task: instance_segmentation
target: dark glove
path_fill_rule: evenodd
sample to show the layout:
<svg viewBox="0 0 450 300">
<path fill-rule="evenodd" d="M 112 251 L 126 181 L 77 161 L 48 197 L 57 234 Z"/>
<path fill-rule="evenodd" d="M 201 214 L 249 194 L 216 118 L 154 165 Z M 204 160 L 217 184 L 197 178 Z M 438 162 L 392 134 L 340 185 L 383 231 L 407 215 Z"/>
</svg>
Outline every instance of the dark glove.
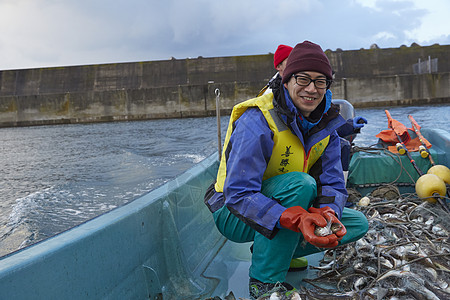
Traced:
<svg viewBox="0 0 450 300">
<path fill-rule="evenodd" d="M 341 229 L 333 233 L 336 235 L 338 241 L 342 240 L 343 237 L 347 232 L 345 227 L 339 220 L 336 216 L 334 210 L 327 206 L 320 208 L 317 208 L 311 207 L 307 210 L 311 213 L 314 213 L 319 214 L 325 218 L 328 222 L 331 222 L 331 224 L 337 224 L 341 226 Z"/>
<path fill-rule="evenodd" d="M 301 207 L 299 206 L 294 206 L 286 209 L 282 214 L 280 218 L 280 225 L 285 228 L 289 229 L 293 231 L 302 233 L 306 241 L 315 246 L 323 248 L 330 248 L 334 247 L 338 245 L 337 236 L 333 234 L 333 235 L 322 237 L 316 236 L 314 232 L 316 226 L 324 227 L 328 224 L 325 218 L 319 214 L 315 213 L 310 213 Z"/>
<path fill-rule="evenodd" d="M 359 129 L 363 127 L 365 123 L 366 125 L 368 120 L 363 117 L 358 116 L 354 118 L 353 119 L 353 125 L 354 129 Z"/>
</svg>

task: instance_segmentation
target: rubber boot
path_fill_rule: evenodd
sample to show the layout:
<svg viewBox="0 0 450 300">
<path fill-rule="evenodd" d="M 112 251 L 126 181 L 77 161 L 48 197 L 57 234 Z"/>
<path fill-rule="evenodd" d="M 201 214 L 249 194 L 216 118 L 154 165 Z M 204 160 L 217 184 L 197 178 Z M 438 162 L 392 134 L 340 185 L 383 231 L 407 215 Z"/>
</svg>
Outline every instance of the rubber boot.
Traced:
<svg viewBox="0 0 450 300">
<path fill-rule="evenodd" d="M 289 270 L 287 271 L 291 272 L 302 271 L 306 269 L 307 269 L 308 263 L 307 259 L 304 257 L 301 257 L 297 258 L 293 258 L 290 263 Z"/>
</svg>

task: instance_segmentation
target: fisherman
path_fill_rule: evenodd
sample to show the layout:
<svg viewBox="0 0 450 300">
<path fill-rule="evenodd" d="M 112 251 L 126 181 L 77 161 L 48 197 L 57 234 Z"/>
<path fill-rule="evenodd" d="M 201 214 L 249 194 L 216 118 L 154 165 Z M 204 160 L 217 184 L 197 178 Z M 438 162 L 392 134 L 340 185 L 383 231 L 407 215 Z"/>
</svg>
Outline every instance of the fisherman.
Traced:
<svg viewBox="0 0 450 300">
<path fill-rule="evenodd" d="M 211 211 L 218 230 L 229 240 L 240 243 L 253 242 L 252 258 L 249 273 L 249 290 L 251 298 L 255 299 L 270 294 L 273 289 L 281 286 L 286 293 L 296 289 L 285 281 L 291 260 L 358 240 L 368 231 L 368 221 L 362 213 L 345 207 L 347 196 L 340 158 L 340 143 L 336 129 L 346 122 L 339 114 L 337 106 L 331 103 L 332 70 L 328 59 L 320 46 L 305 40 L 294 47 L 287 60 L 280 85 L 270 93 L 236 104 L 232 112 L 216 181 L 206 193 L 205 202 Z M 330 224 L 337 224 L 338 230 L 326 236 L 316 236 L 316 227 L 325 227 Z"/>
<path fill-rule="evenodd" d="M 258 96 L 272 92 L 272 89 L 279 87 L 281 81 L 288 57 L 293 48 L 287 45 L 280 44 L 275 51 L 273 61 L 274 67 L 277 71 L 273 77 L 269 81 L 265 87 L 258 93 Z M 367 124 L 367 119 L 361 116 L 357 116 L 349 119 L 341 127 L 336 130 L 339 136 L 347 140 L 351 144 L 356 136 L 364 126 L 364 124 Z M 336 72 L 332 71 L 332 76 L 334 80 L 335 73 Z"/>
<path fill-rule="evenodd" d="M 348 173 L 351 156 L 351 150 L 353 141 L 356 136 L 367 123 L 367 119 L 357 115 L 356 117 L 347 119 L 347 121 L 340 127 L 336 131 L 340 137 L 341 155 L 341 162 L 344 173 Z M 287 45 L 280 44 L 275 51 L 273 60 L 274 66 L 277 72 L 270 80 L 266 86 L 258 93 L 258 96 L 272 92 L 279 88 L 288 57 L 293 48 Z M 290 271 L 297 271 L 304 270 L 307 266 L 307 260 L 304 258 L 296 258 L 291 261 Z M 332 80 L 335 76 L 335 72 L 332 70 Z M 351 202 L 346 204 L 350 206 Z"/>
</svg>

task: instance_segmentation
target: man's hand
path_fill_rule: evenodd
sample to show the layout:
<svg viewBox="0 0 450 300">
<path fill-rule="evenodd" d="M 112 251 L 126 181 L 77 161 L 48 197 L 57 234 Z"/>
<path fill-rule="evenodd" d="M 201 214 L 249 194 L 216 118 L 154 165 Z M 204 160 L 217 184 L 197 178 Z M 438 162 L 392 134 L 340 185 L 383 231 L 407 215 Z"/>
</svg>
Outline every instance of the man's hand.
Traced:
<svg viewBox="0 0 450 300">
<path fill-rule="evenodd" d="M 324 217 L 319 214 L 315 213 L 310 213 L 301 207 L 299 206 L 295 206 L 286 209 L 282 214 L 280 218 L 280 225 L 285 228 L 289 229 L 293 231 L 302 233 L 306 241 L 315 246 L 322 248 L 332 248 L 337 246 L 338 244 L 337 236 L 334 234 L 328 236 L 322 237 L 315 235 L 314 231 L 316 226 L 323 227 L 327 226 L 327 221 Z"/>
<path fill-rule="evenodd" d="M 359 116 L 355 116 L 357 117 L 353 118 L 353 125 L 354 129 L 359 129 L 365 126 L 363 125 L 366 124 L 367 124 L 367 119 L 364 119 L 366 118 Z"/>
<path fill-rule="evenodd" d="M 327 221 L 331 222 L 331 224 L 336 224 L 340 225 L 340 229 L 338 231 L 334 232 L 334 235 L 336 235 L 338 241 L 342 240 L 343 237 L 347 232 L 345 227 L 336 216 L 334 210 L 327 206 L 321 208 L 317 208 L 311 207 L 307 210 L 311 213 L 314 213 L 319 214 L 324 217 Z M 320 226 L 323 227 L 325 226 Z"/>
</svg>

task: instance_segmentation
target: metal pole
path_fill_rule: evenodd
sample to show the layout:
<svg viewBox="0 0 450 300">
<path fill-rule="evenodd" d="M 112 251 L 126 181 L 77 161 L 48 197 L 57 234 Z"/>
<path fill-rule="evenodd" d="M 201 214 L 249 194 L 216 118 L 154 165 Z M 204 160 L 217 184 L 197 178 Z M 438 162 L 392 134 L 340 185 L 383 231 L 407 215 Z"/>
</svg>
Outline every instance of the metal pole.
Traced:
<svg viewBox="0 0 450 300">
<path fill-rule="evenodd" d="M 221 159 L 222 148 L 221 145 L 221 132 L 220 113 L 220 91 L 217 87 L 215 90 L 216 98 L 216 110 L 217 126 L 218 144 L 218 154 L 219 162 Z"/>
</svg>

